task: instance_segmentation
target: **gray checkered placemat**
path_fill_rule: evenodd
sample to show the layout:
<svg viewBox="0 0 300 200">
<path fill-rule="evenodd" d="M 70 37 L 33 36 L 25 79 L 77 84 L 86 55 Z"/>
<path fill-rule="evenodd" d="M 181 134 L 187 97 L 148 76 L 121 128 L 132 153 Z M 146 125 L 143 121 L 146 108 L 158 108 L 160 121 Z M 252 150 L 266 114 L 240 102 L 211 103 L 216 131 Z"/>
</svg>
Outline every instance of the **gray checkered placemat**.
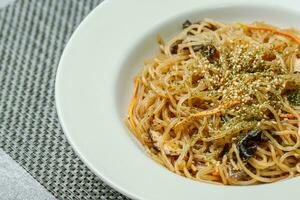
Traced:
<svg viewBox="0 0 300 200">
<path fill-rule="evenodd" d="M 88 13 L 103 0 L 16 0 L 13 4 L 0 11 L 0 147 L 14 159 L 50 192 L 60 199 L 127 199 L 109 187 L 93 174 L 80 160 L 74 153 L 67 141 L 60 127 L 56 112 L 54 98 L 54 87 L 56 71 L 59 59 L 65 45 L 75 28 Z"/>
</svg>

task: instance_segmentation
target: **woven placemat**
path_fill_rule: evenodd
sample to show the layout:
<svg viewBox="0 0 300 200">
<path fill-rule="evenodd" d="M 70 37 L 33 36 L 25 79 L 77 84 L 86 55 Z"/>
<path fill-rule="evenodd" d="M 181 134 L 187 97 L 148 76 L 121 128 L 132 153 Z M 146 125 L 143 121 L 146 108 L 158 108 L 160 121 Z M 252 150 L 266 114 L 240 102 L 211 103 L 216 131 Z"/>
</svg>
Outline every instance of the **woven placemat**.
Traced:
<svg viewBox="0 0 300 200">
<path fill-rule="evenodd" d="M 103 0 L 16 0 L 13 4 L 0 11 L 0 147 L 15 160 L 39 182 L 55 196 L 60 199 L 128 199 L 109 187 L 93 174 L 80 160 L 74 153 L 67 141 L 60 127 L 55 108 L 54 93 L 54 86 L 57 66 L 64 47 L 76 27 L 89 12 Z"/>
</svg>

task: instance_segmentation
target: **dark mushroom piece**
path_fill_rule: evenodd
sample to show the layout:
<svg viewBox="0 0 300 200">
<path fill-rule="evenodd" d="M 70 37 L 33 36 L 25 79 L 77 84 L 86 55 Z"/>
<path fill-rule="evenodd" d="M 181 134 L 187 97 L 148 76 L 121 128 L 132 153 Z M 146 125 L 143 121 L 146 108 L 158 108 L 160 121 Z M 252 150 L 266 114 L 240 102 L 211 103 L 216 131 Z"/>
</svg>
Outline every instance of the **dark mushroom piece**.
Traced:
<svg viewBox="0 0 300 200">
<path fill-rule="evenodd" d="M 221 152 L 219 154 L 219 158 L 222 158 L 230 149 L 230 145 L 227 143 L 226 143 L 223 148 Z"/>
<path fill-rule="evenodd" d="M 257 147 L 258 143 L 262 141 L 262 131 L 260 130 L 254 130 L 250 132 L 247 135 L 240 139 L 240 140 L 237 145 L 238 151 L 239 149 L 239 154 L 241 158 L 243 161 L 247 161 L 257 150 Z"/>
<path fill-rule="evenodd" d="M 178 50 L 178 45 L 182 43 L 182 40 L 176 40 L 178 41 L 174 42 L 170 48 L 170 50 L 171 54 L 176 54 Z"/>
<path fill-rule="evenodd" d="M 193 45 L 192 48 L 195 52 L 199 52 L 209 60 L 209 62 L 212 62 L 218 59 L 219 59 L 219 53 L 215 46 L 210 44 L 204 45 L 205 44 L 201 44 L 199 45 Z"/>
<path fill-rule="evenodd" d="M 207 28 L 212 31 L 214 31 L 218 29 L 218 27 L 212 24 L 209 24 L 205 26 Z"/>
<path fill-rule="evenodd" d="M 192 25 L 192 23 L 188 20 L 186 20 L 182 25 L 182 29 L 185 29 Z"/>
</svg>

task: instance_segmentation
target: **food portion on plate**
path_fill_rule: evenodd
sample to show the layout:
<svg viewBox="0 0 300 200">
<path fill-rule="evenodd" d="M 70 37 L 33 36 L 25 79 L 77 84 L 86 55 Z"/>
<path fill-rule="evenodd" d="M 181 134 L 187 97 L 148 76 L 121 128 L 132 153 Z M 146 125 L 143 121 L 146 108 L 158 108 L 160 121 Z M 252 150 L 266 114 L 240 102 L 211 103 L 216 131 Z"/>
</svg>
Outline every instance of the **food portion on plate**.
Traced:
<svg viewBox="0 0 300 200">
<path fill-rule="evenodd" d="M 231 24 L 226 24 L 208 19 L 193 23 L 187 20 L 183 24 L 181 32 L 167 42 L 158 37 L 159 51 L 153 58 L 145 61 L 143 70 L 134 78 L 134 93 L 128 111 L 128 116 L 126 122 L 130 130 L 145 148 L 147 153 L 156 161 L 170 170 L 182 176 L 197 180 L 230 185 L 246 185 L 272 182 L 300 175 L 300 38 L 300 33 L 294 29 L 283 29 L 259 22 L 248 24 L 235 23 Z"/>
</svg>

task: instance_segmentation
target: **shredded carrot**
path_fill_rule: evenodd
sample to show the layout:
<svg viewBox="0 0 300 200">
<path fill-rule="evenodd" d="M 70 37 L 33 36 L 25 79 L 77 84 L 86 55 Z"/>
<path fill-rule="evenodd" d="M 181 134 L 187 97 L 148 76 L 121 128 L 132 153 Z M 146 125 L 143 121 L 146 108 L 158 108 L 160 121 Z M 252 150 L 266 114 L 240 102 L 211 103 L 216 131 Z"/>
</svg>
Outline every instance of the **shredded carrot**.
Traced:
<svg viewBox="0 0 300 200">
<path fill-rule="evenodd" d="M 221 111 L 219 106 L 218 108 L 217 106 L 217 108 L 209 110 L 202 111 L 195 114 L 192 114 L 191 117 L 196 117 L 207 116 L 219 113 Z"/>
<path fill-rule="evenodd" d="M 215 115 L 220 116 L 223 109 L 230 108 L 237 105 L 241 103 L 239 100 L 234 100 L 234 101 L 227 103 L 224 105 L 222 105 L 210 110 L 206 110 L 193 114 L 192 114 L 187 118 L 179 122 L 175 125 L 175 129 L 176 129 L 187 122 L 188 122 L 188 120 L 199 117 L 203 117 L 211 115 Z"/>
<path fill-rule="evenodd" d="M 228 108 L 233 107 L 241 103 L 241 101 L 239 100 L 234 100 L 230 102 L 226 104 L 225 104 L 224 108 Z"/>
<path fill-rule="evenodd" d="M 243 26 L 249 29 L 250 30 L 262 31 L 267 32 L 271 32 L 275 34 L 284 36 L 289 38 L 293 40 L 299 44 L 300 46 L 300 39 L 297 37 L 285 31 L 276 30 L 276 29 L 269 27 L 263 27 L 251 26 L 243 24 Z"/>
<path fill-rule="evenodd" d="M 282 118 L 286 118 L 291 119 L 296 118 L 293 114 L 289 113 L 290 114 L 280 114 L 279 116 Z"/>
<path fill-rule="evenodd" d="M 139 84 L 139 80 L 137 79 L 135 79 L 134 86 L 134 90 L 132 98 L 128 108 L 128 117 L 130 124 L 131 127 L 134 128 L 136 127 L 132 117 L 133 113 L 133 109 L 136 103 L 137 99 L 137 93 Z"/>
<path fill-rule="evenodd" d="M 234 101 L 227 103 L 224 105 L 222 105 L 216 108 L 209 110 L 202 111 L 195 114 L 191 115 L 191 117 L 198 117 L 207 116 L 215 114 L 220 115 L 221 110 L 222 110 L 226 108 L 230 108 L 241 103 L 240 102 L 239 100 L 234 100 Z"/>
<path fill-rule="evenodd" d="M 213 177 L 214 176 L 218 176 L 219 174 L 220 173 L 216 170 L 212 172 Z"/>
</svg>

